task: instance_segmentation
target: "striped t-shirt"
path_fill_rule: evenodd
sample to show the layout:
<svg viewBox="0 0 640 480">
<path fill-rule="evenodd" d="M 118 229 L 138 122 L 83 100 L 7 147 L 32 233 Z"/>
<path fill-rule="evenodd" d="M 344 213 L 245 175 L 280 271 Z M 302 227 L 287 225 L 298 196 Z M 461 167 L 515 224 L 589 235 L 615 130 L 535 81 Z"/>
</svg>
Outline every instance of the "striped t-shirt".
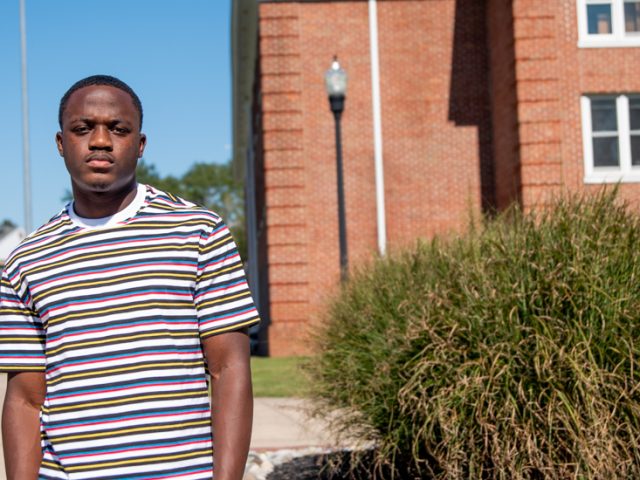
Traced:
<svg viewBox="0 0 640 480">
<path fill-rule="evenodd" d="M 2 275 L 0 305 L 0 371 L 45 371 L 47 391 L 41 414 L 43 460 L 40 469 L 40 479 L 211 479 L 213 466 L 210 409 L 201 340 L 215 334 L 255 324 L 258 319 L 237 250 L 227 227 L 216 214 L 156 189 L 139 184 L 137 197 L 127 208 L 110 218 L 95 222 L 77 217 L 69 206 L 26 239 L 8 258 Z"/>
</svg>

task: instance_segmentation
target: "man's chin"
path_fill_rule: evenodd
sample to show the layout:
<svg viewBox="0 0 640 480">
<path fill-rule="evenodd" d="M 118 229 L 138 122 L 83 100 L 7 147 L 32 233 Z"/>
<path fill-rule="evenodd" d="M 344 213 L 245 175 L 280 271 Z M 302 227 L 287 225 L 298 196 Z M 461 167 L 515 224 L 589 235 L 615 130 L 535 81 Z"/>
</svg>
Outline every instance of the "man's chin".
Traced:
<svg viewBox="0 0 640 480">
<path fill-rule="evenodd" d="M 80 189 L 88 193 L 105 193 L 111 191 L 113 187 L 112 183 L 102 182 L 88 182 L 81 185 Z"/>
<path fill-rule="evenodd" d="M 107 183 L 101 182 L 97 183 L 92 183 L 90 186 L 91 190 L 96 192 L 109 191 L 111 187 L 111 185 Z"/>
<path fill-rule="evenodd" d="M 77 187 L 83 192 L 96 194 L 105 193 L 109 193 L 127 189 L 129 182 L 125 182 L 111 181 L 107 178 L 101 178 L 97 178 L 85 179 L 80 182 L 75 182 Z M 135 184 L 135 179 L 132 183 Z"/>
</svg>

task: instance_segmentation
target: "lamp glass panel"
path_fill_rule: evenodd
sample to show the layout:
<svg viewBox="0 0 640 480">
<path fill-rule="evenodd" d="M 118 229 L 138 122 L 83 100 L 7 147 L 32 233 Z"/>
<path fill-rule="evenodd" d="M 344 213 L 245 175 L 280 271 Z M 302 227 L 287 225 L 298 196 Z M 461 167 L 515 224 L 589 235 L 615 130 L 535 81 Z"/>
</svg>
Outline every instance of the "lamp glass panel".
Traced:
<svg viewBox="0 0 640 480">
<path fill-rule="evenodd" d="M 331 69 L 325 75 L 326 90 L 329 95 L 343 95 L 346 93 L 347 81 L 346 71 L 345 73 L 342 69 L 337 70 Z"/>
</svg>

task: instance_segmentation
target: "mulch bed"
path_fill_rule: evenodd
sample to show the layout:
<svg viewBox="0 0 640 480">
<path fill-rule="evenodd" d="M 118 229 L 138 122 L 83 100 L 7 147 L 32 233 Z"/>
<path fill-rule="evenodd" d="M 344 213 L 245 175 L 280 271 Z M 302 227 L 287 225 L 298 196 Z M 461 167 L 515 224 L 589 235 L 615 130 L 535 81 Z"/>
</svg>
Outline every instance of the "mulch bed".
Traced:
<svg viewBox="0 0 640 480">
<path fill-rule="evenodd" d="M 285 463 L 275 466 L 274 470 L 267 476 L 267 480 L 335 480 L 339 479 L 358 480 L 370 480 L 374 478 L 373 465 L 373 451 L 355 453 L 348 451 L 330 453 L 329 454 L 309 455 L 297 457 Z M 381 479 L 392 478 L 390 468 L 385 471 L 376 472 L 375 478 Z M 421 477 L 406 473 L 396 477 L 405 480 L 416 479 Z M 400 468 L 400 470 L 406 471 L 406 469 Z"/>
</svg>

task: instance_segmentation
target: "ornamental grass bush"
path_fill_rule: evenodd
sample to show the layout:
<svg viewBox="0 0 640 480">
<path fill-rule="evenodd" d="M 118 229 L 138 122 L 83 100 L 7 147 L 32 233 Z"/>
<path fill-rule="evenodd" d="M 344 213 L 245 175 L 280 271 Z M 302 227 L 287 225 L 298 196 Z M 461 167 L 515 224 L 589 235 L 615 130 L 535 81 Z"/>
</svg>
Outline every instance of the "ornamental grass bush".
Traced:
<svg viewBox="0 0 640 480">
<path fill-rule="evenodd" d="M 640 220 L 612 191 L 595 196 L 559 200 L 553 207 L 534 215 L 512 210 L 461 237 L 418 244 L 416 248 L 380 260 L 354 274 L 328 308 L 327 318 L 314 337 L 318 354 L 308 366 L 316 413 L 333 419 L 337 432 L 375 442 L 374 467 L 376 477 L 457 479 L 640 478 Z"/>
</svg>

